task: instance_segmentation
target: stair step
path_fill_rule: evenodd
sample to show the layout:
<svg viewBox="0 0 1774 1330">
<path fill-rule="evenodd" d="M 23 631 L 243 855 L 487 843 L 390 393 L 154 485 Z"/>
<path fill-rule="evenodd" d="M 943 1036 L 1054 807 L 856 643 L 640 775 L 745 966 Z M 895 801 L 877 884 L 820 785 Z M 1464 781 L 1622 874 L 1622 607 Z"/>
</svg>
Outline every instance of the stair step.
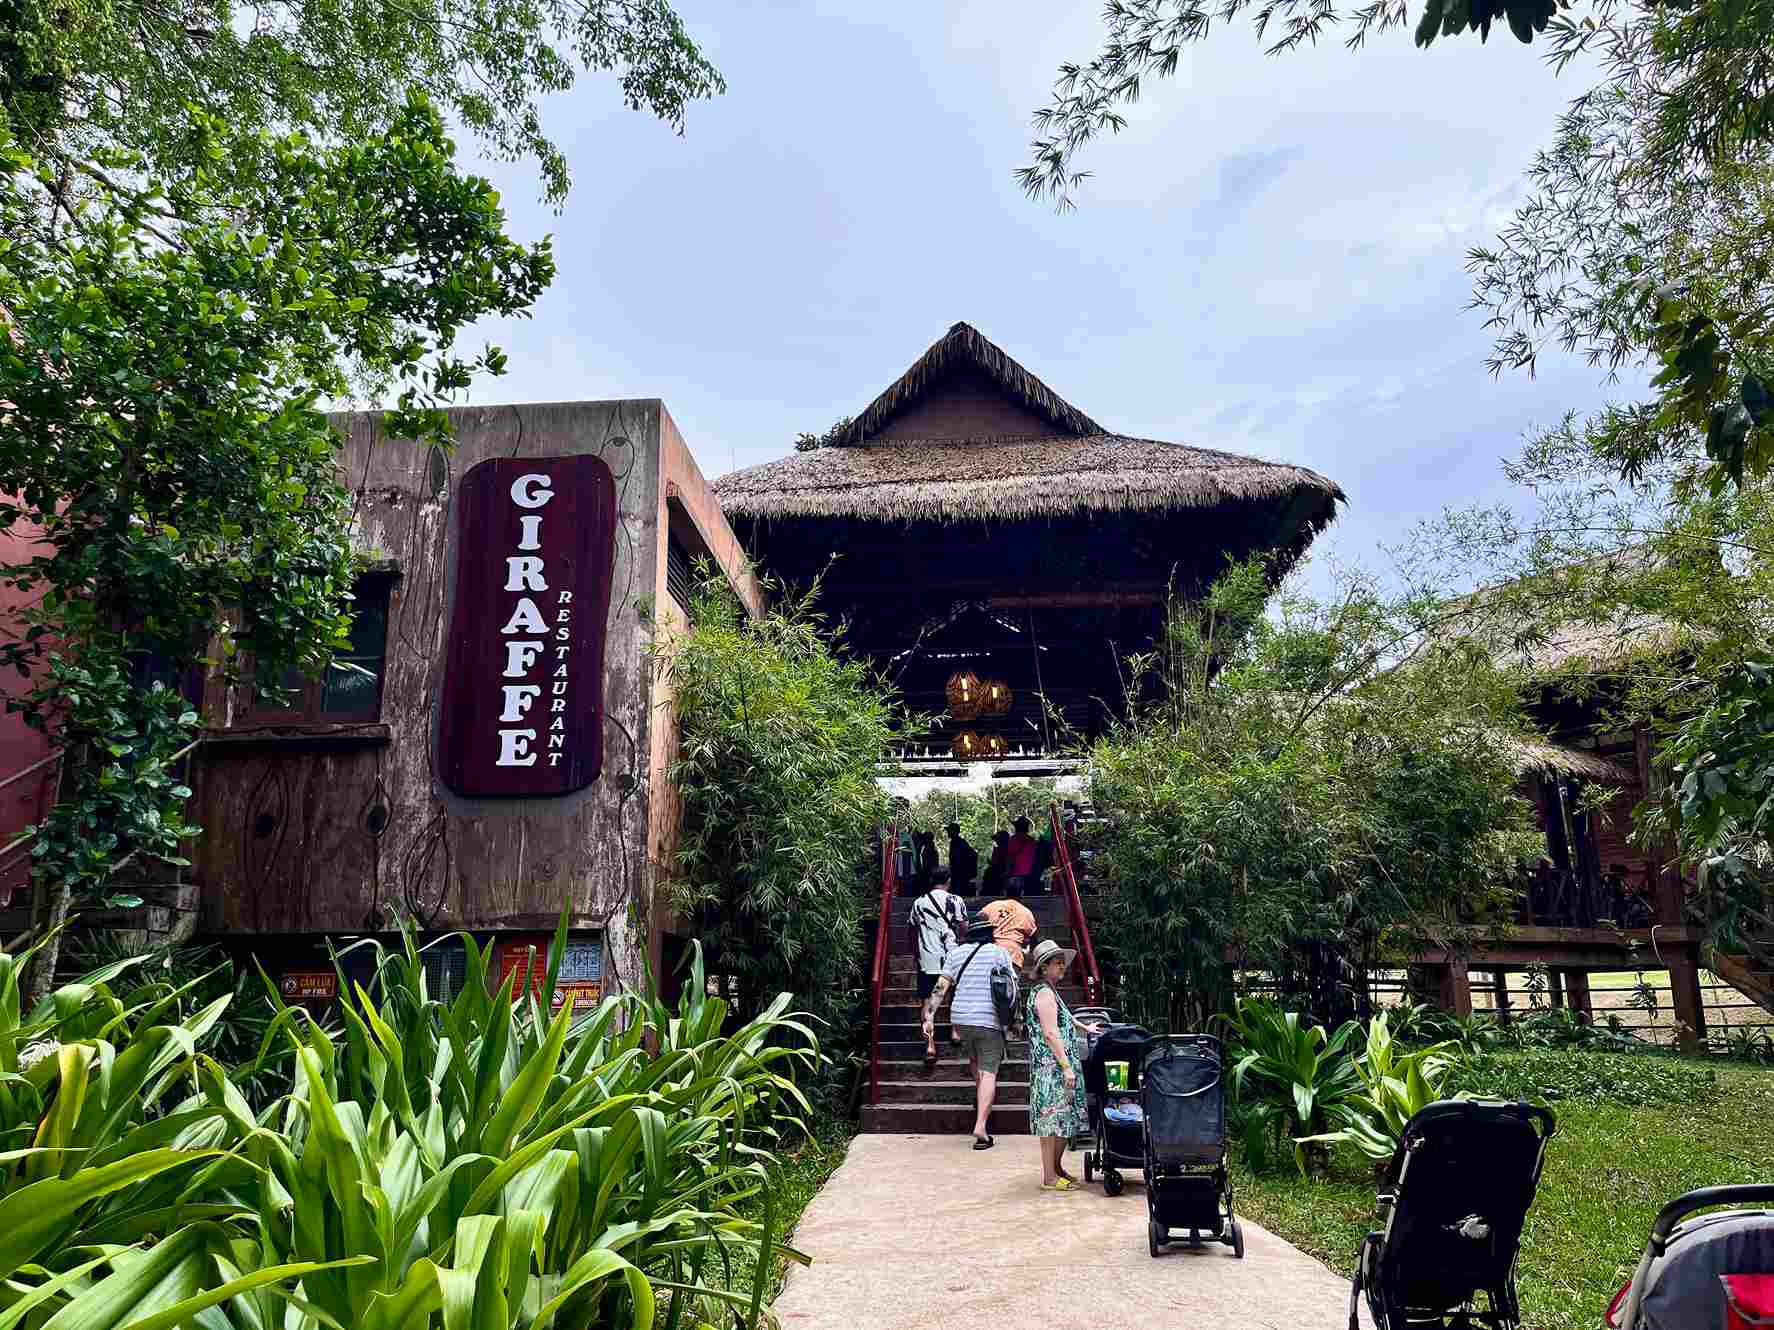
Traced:
<svg viewBox="0 0 1774 1330">
<path fill-rule="evenodd" d="M 920 1066 L 925 1043 L 919 1034 L 915 1038 L 884 1039 L 881 1045 L 881 1055 L 884 1067 L 889 1062 L 918 1062 Z M 1028 1060 L 1028 1045 L 1026 1041 L 1008 1043 L 1006 1058 L 1007 1064 Z M 939 1056 L 943 1058 L 956 1057 L 957 1053 L 948 1042 L 948 1035 L 945 1026 L 939 1022 L 937 1030 Z M 965 1066 L 965 1059 L 960 1059 L 961 1065 Z"/>
<path fill-rule="evenodd" d="M 917 1080 L 883 1080 L 879 1086 L 883 1102 L 941 1105 L 974 1105 L 976 1092 L 971 1079 L 935 1081 Z M 994 1100 L 996 1106 L 1022 1107 L 1026 1112 L 1028 1104 L 1028 1082 L 999 1080 Z"/>
<path fill-rule="evenodd" d="M 950 1080 L 963 1080 L 972 1085 L 965 1057 L 938 1057 L 936 1066 L 927 1069 L 921 1059 L 882 1059 L 882 1080 L 922 1080 L 936 1084 Z M 999 1075 L 1018 1083 L 1029 1079 L 1029 1060 L 1024 1057 L 1006 1057 L 999 1065 Z"/>
<path fill-rule="evenodd" d="M 862 1108 L 862 1132 L 875 1134 L 964 1135 L 971 1131 L 976 1110 L 970 1105 L 884 1104 L 867 1105 Z M 1009 1107 L 997 1105 L 987 1121 L 992 1136 L 1025 1136 L 1029 1134 L 1029 1114 L 1026 1107 Z"/>
<path fill-rule="evenodd" d="M 883 1052 L 895 1045 L 915 1047 L 921 1055 L 924 1044 L 921 1023 L 896 1023 L 883 1021 L 880 1030 Z M 949 1026 L 946 1007 L 934 1024 L 934 1032 L 940 1049 L 949 1038 Z M 1013 1055 L 1020 1051 L 1026 1054 L 1028 1045 L 1026 1040 L 1010 1042 L 1009 1049 Z"/>
</svg>

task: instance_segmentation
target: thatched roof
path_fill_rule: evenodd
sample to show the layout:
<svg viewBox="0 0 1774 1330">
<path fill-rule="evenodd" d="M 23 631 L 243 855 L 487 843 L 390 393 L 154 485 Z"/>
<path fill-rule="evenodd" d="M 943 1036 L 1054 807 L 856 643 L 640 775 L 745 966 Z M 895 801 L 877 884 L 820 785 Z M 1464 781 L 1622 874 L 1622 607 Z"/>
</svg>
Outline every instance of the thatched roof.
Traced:
<svg viewBox="0 0 1774 1330">
<path fill-rule="evenodd" d="M 1519 775 L 1542 774 L 1574 777 L 1620 785 L 1631 785 L 1637 780 L 1635 773 L 1619 763 L 1594 753 L 1545 741 L 1510 738 L 1508 745 L 1515 752 Z"/>
<path fill-rule="evenodd" d="M 959 322 L 836 438 L 833 445 L 728 474 L 713 484 L 726 513 L 756 519 L 850 516 L 876 520 L 958 520 L 1100 511 L 1194 509 L 1248 504 L 1283 511 L 1297 539 L 1328 525 L 1344 492 L 1333 482 L 1310 469 L 1214 450 L 1113 434 L 1064 400 L 970 325 Z M 1056 433 L 990 434 L 975 438 L 882 438 L 880 432 L 952 378 L 979 378 Z"/>
<path fill-rule="evenodd" d="M 1107 431 L 1069 403 L 969 324 L 958 321 L 895 382 L 885 390 L 832 441 L 839 446 L 859 446 L 878 434 L 891 420 L 926 397 L 930 390 L 957 371 L 976 370 L 997 386 L 1005 396 L 1072 436 L 1105 435 Z"/>
<path fill-rule="evenodd" d="M 1511 579 L 1448 601 L 1446 622 L 1429 636 L 1432 641 L 1451 642 L 1464 638 L 1480 645 L 1500 667 L 1537 682 L 1622 673 L 1642 662 L 1682 651 L 1694 644 L 1696 633 L 1671 619 L 1624 603 L 1587 609 L 1587 598 L 1580 592 L 1566 597 L 1564 578 L 1617 569 L 1626 577 L 1656 570 L 1658 555 L 1646 544 L 1606 552 L 1548 572 L 1540 589 L 1523 579 Z"/>
</svg>

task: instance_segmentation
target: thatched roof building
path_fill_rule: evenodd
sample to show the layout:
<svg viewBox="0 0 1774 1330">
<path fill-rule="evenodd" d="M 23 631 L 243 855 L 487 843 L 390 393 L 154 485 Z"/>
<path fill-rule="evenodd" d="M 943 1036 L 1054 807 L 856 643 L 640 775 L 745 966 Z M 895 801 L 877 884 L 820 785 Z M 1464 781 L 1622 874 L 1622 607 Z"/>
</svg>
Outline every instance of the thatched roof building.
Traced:
<svg viewBox="0 0 1774 1330">
<path fill-rule="evenodd" d="M 1274 544 L 1297 555 L 1332 518 L 1343 491 L 1332 481 L 1308 469 L 1220 451 L 1114 434 L 1071 405 L 967 323 L 957 323 L 836 437 L 833 445 L 729 474 L 715 483 L 727 515 L 750 520 L 845 517 L 892 522 L 999 520 L 1066 514 L 1233 509 L 1279 538 Z"/>
<path fill-rule="evenodd" d="M 943 680 L 962 666 L 1011 683 L 1020 704 L 999 726 L 1014 747 L 1050 747 L 1053 735 L 1035 698 L 1044 695 L 1084 730 L 1096 728 L 1106 705 L 1118 704 L 1119 658 L 1152 642 L 1169 594 L 1195 595 L 1234 559 L 1270 553 L 1279 578 L 1334 517 L 1344 494 L 1334 482 L 1309 469 L 1220 451 L 1115 434 L 1073 405 L 968 324 L 957 323 L 827 445 L 722 477 L 714 484 L 725 515 L 766 573 L 796 584 L 824 575 L 824 604 L 852 624 L 853 641 L 892 671 L 914 706 L 941 712 Z"/>
</svg>

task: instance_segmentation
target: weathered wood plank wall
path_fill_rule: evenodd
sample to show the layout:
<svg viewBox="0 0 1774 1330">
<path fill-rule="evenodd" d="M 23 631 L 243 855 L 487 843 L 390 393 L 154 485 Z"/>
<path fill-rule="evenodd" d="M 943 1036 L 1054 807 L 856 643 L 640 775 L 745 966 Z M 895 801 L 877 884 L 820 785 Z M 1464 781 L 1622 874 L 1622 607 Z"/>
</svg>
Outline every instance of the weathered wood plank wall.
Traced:
<svg viewBox="0 0 1774 1330">
<path fill-rule="evenodd" d="M 759 603 L 755 584 L 737 569 L 739 549 L 660 402 L 649 400 L 461 409 L 453 414 L 458 444 L 448 455 L 382 436 L 379 412 L 336 417 L 347 438 L 342 460 L 357 499 L 360 548 L 395 565 L 380 722 L 308 729 L 243 723 L 241 699 L 213 690 L 207 701 L 217 741 L 207 746 L 196 779 L 196 818 L 205 829 L 195 848 L 194 873 L 202 885 L 206 927 L 231 934 L 356 931 L 389 926 L 398 913 L 431 928 L 535 929 L 551 926 L 565 902 L 574 928 L 605 929 L 616 980 L 632 982 L 640 959 L 634 921 L 654 917 L 653 881 L 673 841 L 669 802 L 652 813 L 670 745 L 655 734 L 656 681 L 648 648 L 664 586 L 668 488 L 709 549 L 733 570 L 749 602 Z M 450 617 L 456 534 L 451 503 L 462 474 L 484 458 L 580 455 L 599 455 L 616 476 L 618 512 L 613 589 L 607 621 L 604 772 L 588 789 L 558 799 L 465 800 L 444 789 L 435 776 L 436 718 Z"/>
</svg>

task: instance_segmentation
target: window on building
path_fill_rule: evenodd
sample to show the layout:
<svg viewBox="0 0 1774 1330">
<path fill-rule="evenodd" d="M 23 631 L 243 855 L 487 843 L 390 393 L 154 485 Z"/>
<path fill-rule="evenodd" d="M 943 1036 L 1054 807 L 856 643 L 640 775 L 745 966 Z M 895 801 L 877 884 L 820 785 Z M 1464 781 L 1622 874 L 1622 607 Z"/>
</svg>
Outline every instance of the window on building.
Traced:
<svg viewBox="0 0 1774 1330">
<path fill-rule="evenodd" d="M 459 940 L 445 940 L 428 944 L 419 952 L 426 981 L 427 993 L 431 999 L 447 1004 L 453 1001 L 462 991 L 466 982 L 467 961 L 465 948 Z"/>
<path fill-rule="evenodd" d="M 387 620 L 394 577 L 386 574 L 372 574 L 359 578 L 353 588 L 353 621 L 348 649 L 336 656 L 320 678 L 309 678 L 294 669 L 285 672 L 281 683 L 288 691 L 288 700 L 281 704 L 258 693 L 255 681 L 249 719 L 278 720 L 295 723 L 361 722 L 378 720 L 386 652 Z"/>
<path fill-rule="evenodd" d="M 693 558 L 674 533 L 668 536 L 667 563 L 667 585 L 669 594 L 688 619 L 692 607 L 695 582 L 695 572 Z"/>
</svg>

